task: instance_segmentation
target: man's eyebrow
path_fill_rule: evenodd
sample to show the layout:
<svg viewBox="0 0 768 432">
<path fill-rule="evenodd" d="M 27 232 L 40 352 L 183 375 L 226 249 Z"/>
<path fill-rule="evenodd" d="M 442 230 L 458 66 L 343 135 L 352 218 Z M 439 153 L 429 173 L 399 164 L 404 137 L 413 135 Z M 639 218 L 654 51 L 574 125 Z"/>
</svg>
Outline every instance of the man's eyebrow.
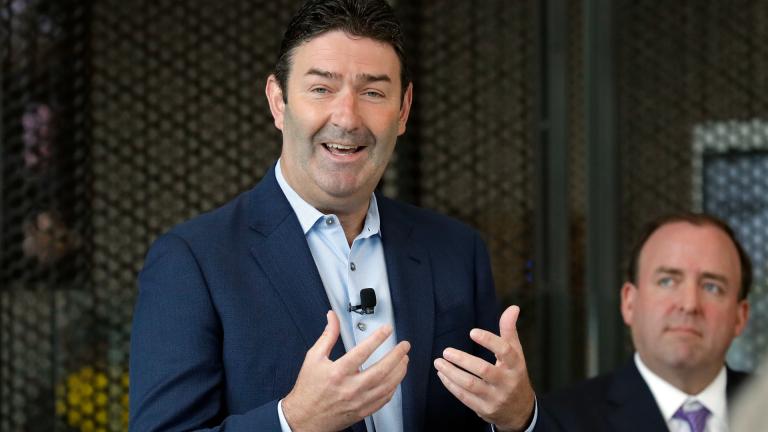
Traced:
<svg viewBox="0 0 768 432">
<path fill-rule="evenodd" d="M 305 76 L 308 75 L 320 76 L 321 77 L 332 80 L 341 80 L 341 75 L 337 73 L 328 71 L 321 70 L 316 68 L 310 68 L 305 74 Z"/>
<path fill-rule="evenodd" d="M 363 83 L 368 83 L 377 82 L 381 81 L 391 83 L 392 81 L 390 77 L 386 74 L 382 74 L 376 75 L 364 73 L 362 74 L 358 74 L 356 77 L 357 80 Z"/>
<path fill-rule="evenodd" d="M 374 74 L 363 73 L 356 75 L 356 81 L 366 84 L 374 82 L 392 82 L 392 79 L 386 74 Z M 324 78 L 337 81 L 342 79 L 342 75 L 338 73 L 315 68 L 311 68 L 304 74 L 307 75 L 318 76 Z"/>
<path fill-rule="evenodd" d="M 707 272 L 703 272 L 701 276 L 702 279 L 709 279 L 718 281 L 723 283 L 727 285 L 728 283 L 728 278 L 725 276 L 717 273 Z"/>
<path fill-rule="evenodd" d="M 678 276 L 683 274 L 682 270 L 676 268 L 668 267 L 661 266 L 656 269 L 654 273 L 657 274 L 667 274 L 674 275 Z"/>
</svg>

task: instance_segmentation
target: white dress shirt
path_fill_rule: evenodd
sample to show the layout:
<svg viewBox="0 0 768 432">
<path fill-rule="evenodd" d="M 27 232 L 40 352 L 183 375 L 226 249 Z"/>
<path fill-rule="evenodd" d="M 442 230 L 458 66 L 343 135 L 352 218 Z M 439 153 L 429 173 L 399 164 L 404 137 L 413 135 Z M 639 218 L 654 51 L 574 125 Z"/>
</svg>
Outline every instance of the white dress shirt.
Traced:
<svg viewBox="0 0 768 432">
<path fill-rule="evenodd" d="M 634 360 L 641 375 L 649 387 L 655 399 L 663 417 L 671 432 L 691 432 L 687 423 L 681 419 L 673 418 L 674 413 L 684 404 L 694 400 L 705 406 L 711 413 L 706 422 L 705 432 L 728 432 L 727 402 L 726 395 L 727 373 L 724 365 L 714 380 L 701 392 L 695 395 L 686 394 L 651 371 L 642 361 L 638 353 L 635 353 Z"/>
<path fill-rule="evenodd" d="M 350 246 L 337 216 L 323 214 L 301 198 L 284 179 L 279 159 L 275 169 L 277 181 L 299 220 L 331 305 L 340 322 L 340 335 L 346 351 L 350 350 L 381 326 L 388 324 L 393 328 L 393 332 L 362 365 L 362 370 L 370 367 L 394 348 L 398 342 L 395 331 L 393 310 L 381 237 L 380 221 L 376 197 L 372 194 L 363 229 Z M 401 387 L 398 386 L 391 400 L 380 409 L 365 419 L 368 432 L 403 432 Z M 360 305 L 360 291 L 363 287 L 375 289 L 377 303 L 373 314 L 362 315 L 348 310 L 348 305 Z M 278 405 L 278 412 L 283 432 L 292 431 L 282 415 L 282 399 Z"/>
<path fill-rule="evenodd" d="M 392 302 L 389 287 L 383 247 L 381 240 L 380 221 L 376 197 L 372 194 L 363 228 L 350 247 L 337 216 L 323 214 L 301 198 L 284 179 L 279 159 L 275 171 L 277 181 L 297 216 L 307 239 L 308 244 L 333 310 L 339 318 L 341 339 L 347 352 L 382 325 L 389 324 L 393 329 L 392 335 L 371 355 L 361 368 L 366 369 L 392 350 L 397 343 Z M 368 432 L 403 432 L 401 385 L 398 386 L 391 400 L 378 411 L 364 419 Z M 348 311 L 348 304 L 360 304 L 359 291 L 364 288 L 375 288 L 377 302 L 374 315 L 362 315 Z M 282 399 L 278 404 L 278 414 L 283 432 L 292 432 L 282 413 Z M 538 416 L 538 406 L 535 400 L 534 414 L 531 424 L 525 432 L 533 432 Z M 495 426 L 489 425 L 490 430 L 495 431 Z"/>
</svg>

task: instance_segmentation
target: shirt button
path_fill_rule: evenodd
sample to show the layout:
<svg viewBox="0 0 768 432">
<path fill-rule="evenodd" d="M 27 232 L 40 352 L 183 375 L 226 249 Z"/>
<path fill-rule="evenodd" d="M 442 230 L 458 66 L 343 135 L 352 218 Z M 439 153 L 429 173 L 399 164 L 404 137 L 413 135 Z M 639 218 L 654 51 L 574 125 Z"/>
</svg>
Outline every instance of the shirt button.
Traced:
<svg viewBox="0 0 768 432">
<path fill-rule="evenodd" d="M 365 323 L 361 321 L 362 322 L 358 322 L 357 325 L 358 330 L 363 331 L 363 332 L 366 331 L 367 327 Z"/>
<path fill-rule="evenodd" d="M 356 270 L 356 266 L 354 262 L 351 262 L 350 265 L 350 269 L 351 271 L 355 271 Z"/>
<path fill-rule="evenodd" d="M 333 217 L 330 217 L 326 218 L 326 224 L 328 225 L 332 225 L 334 223 L 334 219 Z"/>
</svg>

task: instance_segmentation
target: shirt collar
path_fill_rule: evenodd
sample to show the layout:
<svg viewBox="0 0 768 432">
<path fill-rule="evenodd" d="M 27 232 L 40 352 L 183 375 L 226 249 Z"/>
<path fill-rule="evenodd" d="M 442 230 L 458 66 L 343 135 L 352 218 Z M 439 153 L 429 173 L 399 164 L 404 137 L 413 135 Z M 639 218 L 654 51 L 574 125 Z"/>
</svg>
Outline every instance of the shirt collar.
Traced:
<svg viewBox="0 0 768 432">
<path fill-rule="evenodd" d="M 300 224 L 305 235 L 326 215 L 321 212 L 305 201 L 288 183 L 282 174 L 281 163 L 279 158 L 275 168 L 275 173 L 278 184 L 298 218 Z M 366 238 L 377 234 L 380 235 L 380 219 L 377 202 L 375 194 L 372 193 L 363 228 L 357 238 Z"/>
<path fill-rule="evenodd" d="M 642 361 L 638 353 L 635 353 L 634 360 L 638 370 L 649 387 L 663 415 L 665 422 L 669 422 L 680 406 L 688 400 L 697 400 L 711 412 L 713 417 L 717 417 L 727 421 L 726 382 L 726 369 L 724 365 L 714 380 L 701 392 L 695 395 L 690 395 L 680 390 L 660 377 L 648 368 Z"/>
</svg>

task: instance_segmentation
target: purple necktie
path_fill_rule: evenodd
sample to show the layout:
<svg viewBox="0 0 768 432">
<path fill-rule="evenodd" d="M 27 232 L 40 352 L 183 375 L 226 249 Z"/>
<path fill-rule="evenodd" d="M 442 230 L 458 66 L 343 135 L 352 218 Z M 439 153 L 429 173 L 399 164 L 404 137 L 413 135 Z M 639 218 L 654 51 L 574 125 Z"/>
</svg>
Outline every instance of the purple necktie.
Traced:
<svg viewBox="0 0 768 432">
<path fill-rule="evenodd" d="M 692 432 L 703 432 L 705 428 L 706 422 L 710 412 L 706 407 L 698 403 L 694 403 L 693 409 L 687 410 L 684 409 L 687 404 L 683 404 L 675 413 L 673 417 L 684 421 L 689 425 Z"/>
</svg>

